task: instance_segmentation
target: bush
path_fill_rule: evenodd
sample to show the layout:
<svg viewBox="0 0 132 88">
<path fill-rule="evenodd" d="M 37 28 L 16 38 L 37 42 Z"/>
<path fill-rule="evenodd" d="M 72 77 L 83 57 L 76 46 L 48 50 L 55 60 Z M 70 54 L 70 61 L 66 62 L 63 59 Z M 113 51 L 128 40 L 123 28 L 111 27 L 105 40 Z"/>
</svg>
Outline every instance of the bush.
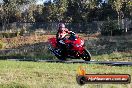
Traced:
<svg viewBox="0 0 132 88">
<path fill-rule="evenodd" d="M 26 31 L 26 29 L 22 29 L 16 33 L 19 34 L 17 35 L 23 36 L 23 35 Z"/>
<path fill-rule="evenodd" d="M 17 33 L 12 33 L 6 32 L 1 34 L 3 35 L 2 36 L 6 38 L 10 38 L 18 36 L 17 35 Z"/>
<path fill-rule="evenodd" d="M 0 37 L 9 38 L 11 38 L 19 36 L 23 36 L 23 34 L 24 34 L 26 30 L 24 29 L 20 29 L 20 31 L 7 32 L 4 32 L 0 33 Z"/>
<path fill-rule="evenodd" d="M 5 45 L 5 42 L 4 44 L 1 40 L 0 43 L 0 49 L 3 49 Z"/>
<path fill-rule="evenodd" d="M 121 35 L 122 34 L 122 30 L 120 29 L 119 28 L 119 27 L 116 21 L 114 21 L 108 20 L 108 21 L 103 23 L 102 25 L 101 32 L 102 35 L 110 36 Z"/>
</svg>

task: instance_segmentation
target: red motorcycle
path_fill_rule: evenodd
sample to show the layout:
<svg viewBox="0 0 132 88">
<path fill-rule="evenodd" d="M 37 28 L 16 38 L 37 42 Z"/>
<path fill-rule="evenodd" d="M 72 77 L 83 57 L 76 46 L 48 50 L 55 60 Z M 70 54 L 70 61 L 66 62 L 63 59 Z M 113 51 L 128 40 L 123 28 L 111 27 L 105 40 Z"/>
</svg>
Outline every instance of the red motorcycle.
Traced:
<svg viewBox="0 0 132 88">
<path fill-rule="evenodd" d="M 86 61 L 90 61 L 91 57 L 91 55 L 89 51 L 85 48 L 84 44 L 84 40 L 80 38 L 75 35 L 70 35 L 70 37 L 65 39 L 64 41 L 66 48 L 66 50 L 63 56 L 62 53 L 62 49 L 57 46 L 57 41 L 55 37 L 54 39 L 54 37 L 49 39 L 49 43 L 50 47 L 49 45 L 49 49 L 53 54 L 54 52 L 54 54 L 58 59 L 62 60 L 66 60 L 66 58 L 75 58 L 73 59 L 78 58 L 80 58 Z"/>
</svg>

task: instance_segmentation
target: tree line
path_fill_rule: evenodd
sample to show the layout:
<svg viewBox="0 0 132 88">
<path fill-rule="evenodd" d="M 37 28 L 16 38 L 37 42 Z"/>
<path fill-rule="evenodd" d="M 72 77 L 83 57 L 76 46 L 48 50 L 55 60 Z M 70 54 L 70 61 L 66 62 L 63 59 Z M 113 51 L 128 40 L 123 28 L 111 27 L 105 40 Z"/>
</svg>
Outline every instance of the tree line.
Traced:
<svg viewBox="0 0 132 88">
<path fill-rule="evenodd" d="M 41 5 L 36 4 L 37 1 L 35 0 L 3 0 L 3 3 L 1 4 L 0 15 L 0 24 L 1 26 L 5 25 L 9 23 L 18 22 L 53 22 L 78 23 L 89 23 L 93 21 L 107 21 L 108 19 L 113 20 L 117 20 L 119 25 L 120 20 L 125 18 L 132 19 L 132 2 L 129 0 L 110 0 L 106 1 L 102 0 L 48 0 L 42 4 Z"/>
<path fill-rule="evenodd" d="M 12 22 L 62 22 L 60 21 L 69 22 L 85 22 L 98 21 L 102 21 L 107 20 L 108 16 L 111 19 L 132 18 L 132 5 L 130 0 L 109 0 L 106 2 L 105 0 L 104 2 L 101 0 L 53 0 L 53 2 L 50 0 L 46 2 L 45 2 L 41 5 L 37 5 L 35 0 L 3 0 L 3 4 L 1 7 L 1 15 L 0 22 L 7 20 L 11 23 Z"/>
</svg>

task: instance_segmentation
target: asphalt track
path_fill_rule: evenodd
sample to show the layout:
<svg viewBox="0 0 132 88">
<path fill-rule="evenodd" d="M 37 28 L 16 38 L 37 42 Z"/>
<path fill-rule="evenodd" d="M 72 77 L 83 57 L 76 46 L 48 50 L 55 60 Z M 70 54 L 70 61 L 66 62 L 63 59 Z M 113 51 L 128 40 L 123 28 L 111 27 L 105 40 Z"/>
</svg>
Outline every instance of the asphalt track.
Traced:
<svg viewBox="0 0 132 88">
<path fill-rule="evenodd" d="M 132 66 L 132 62 L 121 62 L 117 61 L 119 62 L 115 61 L 116 62 L 112 61 L 91 61 L 77 60 L 65 60 L 67 61 L 61 60 L 38 60 L 34 62 L 43 62 L 56 63 L 65 63 L 70 64 L 71 63 L 76 64 L 74 63 L 88 64 L 100 64 L 105 65 L 118 66 Z M 29 60 L 15 59 L 9 59 L 7 60 L 20 61 L 32 61 L 34 60 Z"/>
</svg>

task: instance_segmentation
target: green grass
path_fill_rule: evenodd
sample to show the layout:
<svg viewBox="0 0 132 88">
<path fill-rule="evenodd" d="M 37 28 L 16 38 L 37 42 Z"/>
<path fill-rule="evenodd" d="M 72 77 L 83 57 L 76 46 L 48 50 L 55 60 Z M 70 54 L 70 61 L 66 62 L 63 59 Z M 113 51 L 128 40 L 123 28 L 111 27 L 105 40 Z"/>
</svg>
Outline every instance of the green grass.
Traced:
<svg viewBox="0 0 132 88">
<path fill-rule="evenodd" d="M 115 66 L 98 65 L 92 64 L 73 64 L 55 63 L 37 62 L 30 62 L 4 61 L 1 60 L 0 63 L 0 88 L 119 88 L 132 88 L 132 83 L 130 84 L 87 84 L 83 86 L 78 85 L 76 82 L 76 80 L 77 68 L 81 65 L 85 68 L 88 74 L 93 73 L 97 74 L 98 73 L 102 74 L 105 73 L 119 73 L 128 74 L 132 75 L 132 66 L 117 67 Z"/>
</svg>

